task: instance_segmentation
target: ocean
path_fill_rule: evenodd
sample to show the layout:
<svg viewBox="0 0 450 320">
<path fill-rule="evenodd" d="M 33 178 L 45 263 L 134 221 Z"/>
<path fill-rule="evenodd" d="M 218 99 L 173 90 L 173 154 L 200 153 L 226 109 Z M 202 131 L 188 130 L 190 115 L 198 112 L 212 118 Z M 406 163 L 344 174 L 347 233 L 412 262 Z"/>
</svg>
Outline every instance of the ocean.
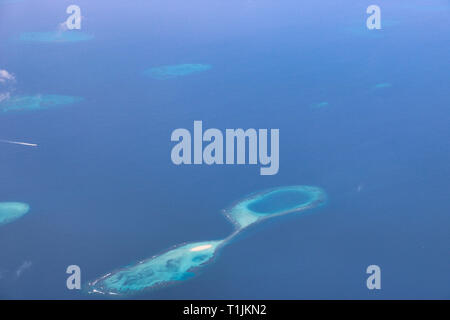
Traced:
<svg viewBox="0 0 450 320">
<path fill-rule="evenodd" d="M 57 95 L 83 98 L 75 102 L 46 108 L 0 112 L 0 139 L 38 144 L 38 148 L 0 142 L 0 201 L 29 203 L 30 213 L 0 228 L 0 299 L 99 299 L 83 290 L 67 290 L 68 265 L 79 265 L 83 286 L 107 273 L 151 257 L 180 243 L 224 239 L 234 230 L 222 211 L 247 195 L 267 189 L 293 185 L 320 186 L 327 193 L 327 203 L 307 214 L 278 217 L 251 228 L 247 233 L 221 250 L 220 254 L 196 276 L 177 284 L 121 298 L 147 299 L 450 299 L 450 125 L 450 2 L 446 0 L 420 1 L 277 1 L 273 0 L 73 1 L 0 1 L 0 68 L 15 76 L 11 83 L 0 83 L 0 93 L 21 96 Z M 280 129 L 279 172 L 274 175 L 260 175 L 260 165 L 173 165 L 171 133 L 179 127 L 192 131 L 194 120 L 202 121 L 205 129 Z M 67 19 L 66 7 L 74 3 L 82 9 L 81 33 L 90 36 L 73 41 L 28 41 L 20 35 L 31 32 L 58 32 L 59 25 Z M 209 65 L 205 70 L 160 79 L 147 76 L 146 69 L 181 64 Z M 381 8 L 381 30 L 368 30 L 366 8 L 375 3 Z M 381 290 L 369 290 L 366 285 L 368 265 L 378 265 L 381 270 Z"/>
</svg>

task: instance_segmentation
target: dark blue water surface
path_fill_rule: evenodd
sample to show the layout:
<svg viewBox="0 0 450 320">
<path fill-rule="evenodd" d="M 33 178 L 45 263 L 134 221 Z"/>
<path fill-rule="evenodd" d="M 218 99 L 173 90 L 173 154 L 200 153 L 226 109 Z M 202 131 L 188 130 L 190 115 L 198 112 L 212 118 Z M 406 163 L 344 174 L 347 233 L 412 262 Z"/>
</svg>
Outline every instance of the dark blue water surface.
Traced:
<svg viewBox="0 0 450 320">
<path fill-rule="evenodd" d="M 91 40 L 68 43 L 28 43 L 15 40 L 21 33 L 54 31 L 67 17 L 66 8 L 75 1 L 26 1 L 0 4 L 0 67 L 16 76 L 14 95 L 54 94 L 82 97 L 83 101 L 53 109 L 0 114 L 0 139 L 39 143 L 38 148 L 0 143 L 0 201 L 19 201 L 31 204 L 30 214 L 0 229 L 0 298 L 91 298 L 79 291 L 66 289 L 66 266 L 73 264 L 81 266 L 83 283 L 183 242 L 225 238 L 233 227 L 219 212 L 247 194 L 283 185 L 312 185 L 321 187 L 328 193 L 328 204 L 307 215 L 270 222 L 244 239 L 225 247 L 217 261 L 201 275 L 180 285 L 137 296 L 152 299 L 307 299 L 450 298 L 450 204 L 449 200 L 450 152 L 450 5 L 448 1 L 277 1 L 273 0 L 115 1 L 75 0 L 83 12 L 82 31 L 95 36 Z M 280 128 L 280 170 L 276 176 L 260 176 L 258 166 L 175 166 L 170 160 L 172 130 L 179 128 L 193 129 L 193 120 L 202 120 L 204 128 Z M 145 69 L 176 64 L 207 64 L 213 67 L 203 72 L 162 80 L 142 76 Z M 381 6 L 383 31 L 365 30 L 366 8 L 372 3 Z M 369 291 L 366 286 L 366 268 L 373 263 L 382 269 L 382 290 Z"/>
</svg>

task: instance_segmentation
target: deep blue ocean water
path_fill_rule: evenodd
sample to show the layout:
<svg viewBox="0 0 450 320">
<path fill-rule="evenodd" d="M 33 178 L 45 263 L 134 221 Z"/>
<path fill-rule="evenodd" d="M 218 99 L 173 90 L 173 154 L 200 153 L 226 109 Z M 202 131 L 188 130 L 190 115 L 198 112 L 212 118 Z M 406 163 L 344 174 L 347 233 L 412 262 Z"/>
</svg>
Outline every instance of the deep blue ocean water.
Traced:
<svg viewBox="0 0 450 320">
<path fill-rule="evenodd" d="M 4 113 L 0 115 L 0 138 L 40 144 L 36 148 L 0 143 L 0 201 L 22 201 L 31 205 L 30 214 L 0 229 L 0 298 L 81 299 L 91 297 L 66 288 L 66 266 L 73 264 L 81 266 L 83 284 L 113 270 L 151 256 L 182 242 L 221 239 L 231 233 L 233 227 L 220 211 L 250 193 L 278 186 L 303 184 L 322 187 L 328 194 L 328 204 L 303 216 L 284 217 L 259 226 L 223 250 L 219 258 L 200 275 L 182 284 L 137 296 L 146 299 L 374 299 L 450 298 L 450 125 L 450 1 L 237 1 L 36 1 L 0 3 L 0 68 L 15 74 L 14 94 L 55 94 L 84 97 L 82 102 L 57 108 L 28 112 Z M 276 176 L 260 176 L 258 166 L 175 166 L 170 159 L 172 130 L 179 128 L 193 129 L 193 120 L 202 120 L 205 128 L 280 128 L 280 170 Z M 66 7 L 76 2 L 83 12 L 82 31 L 94 35 L 92 40 L 73 43 L 22 43 L 14 39 L 23 32 L 53 31 L 67 18 Z M 212 68 L 204 72 L 165 80 L 147 78 L 141 73 L 151 67 L 186 63 L 210 64 Z M 382 30 L 366 31 L 367 6 L 378 3 L 382 11 Z M 382 290 L 369 291 L 366 286 L 366 268 L 373 263 L 382 269 Z"/>
</svg>

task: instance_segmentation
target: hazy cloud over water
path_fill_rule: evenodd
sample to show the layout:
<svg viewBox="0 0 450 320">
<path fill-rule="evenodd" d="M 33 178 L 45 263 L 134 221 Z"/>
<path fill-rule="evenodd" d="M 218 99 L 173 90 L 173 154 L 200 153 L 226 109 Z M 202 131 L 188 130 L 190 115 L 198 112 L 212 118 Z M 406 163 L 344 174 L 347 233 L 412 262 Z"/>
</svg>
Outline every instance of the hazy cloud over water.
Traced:
<svg viewBox="0 0 450 320">
<path fill-rule="evenodd" d="M 22 263 L 16 271 L 16 276 L 19 277 L 23 274 L 23 272 L 30 268 L 32 266 L 32 262 L 30 261 L 26 261 Z"/>
</svg>

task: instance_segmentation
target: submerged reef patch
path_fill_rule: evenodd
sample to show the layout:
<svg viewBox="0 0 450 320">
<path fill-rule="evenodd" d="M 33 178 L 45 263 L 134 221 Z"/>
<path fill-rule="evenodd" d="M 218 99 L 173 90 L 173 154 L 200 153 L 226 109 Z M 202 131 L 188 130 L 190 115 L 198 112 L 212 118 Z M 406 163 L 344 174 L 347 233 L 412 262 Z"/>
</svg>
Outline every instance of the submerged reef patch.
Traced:
<svg viewBox="0 0 450 320">
<path fill-rule="evenodd" d="M 211 69 L 213 66 L 206 64 L 179 64 L 177 65 L 171 65 L 155 67 L 150 68 L 144 71 L 144 75 L 151 77 L 151 78 L 161 80 L 174 78 L 188 75 L 203 72 Z"/>
<path fill-rule="evenodd" d="M 94 38 L 94 36 L 83 32 L 74 30 L 68 31 L 59 31 L 37 32 L 25 32 L 19 35 L 18 40 L 24 42 L 47 43 L 64 43 L 77 42 L 89 40 Z"/>
<path fill-rule="evenodd" d="M 88 283 L 88 293 L 109 295 L 132 294 L 144 290 L 157 288 L 191 278 L 196 275 L 199 268 L 203 267 L 213 260 L 220 250 L 228 244 L 239 233 L 251 225 L 266 219 L 317 207 L 325 203 L 327 194 L 320 188 L 311 186 L 288 186 L 268 190 L 253 194 L 238 202 L 225 212 L 226 217 L 237 227 L 230 236 L 222 240 L 207 241 L 184 244 L 173 248 L 161 254 L 135 264 L 107 274 L 94 281 Z"/>
<path fill-rule="evenodd" d="M 316 109 L 324 108 L 329 106 L 329 103 L 325 101 L 323 102 L 316 103 L 311 105 L 311 108 Z"/>
<path fill-rule="evenodd" d="M 30 207 L 28 204 L 19 202 L 0 202 L 0 226 L 4 224 L 6 224 L 18 219 L 28 213 L 30 209 Z"/>
<path fill-rule="evenodd" d="M 194 275 L 193 271 L 200 266 L 205 264 L 213 258 L 217 248 L 222 241 L 204 241 L 206 242 L 189 243 L 172 249 L 162 254 L 140 262 L 134 265 L 109 274 L 89 284 L 90 288 L 89 293 L 118 294 L 128 294 L 165 285 L 190 278 Z"/>
<path fill-rule="evenodd" d="M 379 89 L 388 88 L 392 87 L 392 84 L 387 82 L 383 82 L 385 83 L 380 83 L 373 86 L 372 89 Z"/>
<path fill-rule="evenodd" d="M 52 108 L 63 105 L 66 105 L 82 101 L 81 97 L 70 96 L 60 95 L 34 95 L 32 96 L 20 96 L 10 97 L 1 101 L 0 102 L 0 112 L 7 112 L 30 111 Z"/>
</svg>

